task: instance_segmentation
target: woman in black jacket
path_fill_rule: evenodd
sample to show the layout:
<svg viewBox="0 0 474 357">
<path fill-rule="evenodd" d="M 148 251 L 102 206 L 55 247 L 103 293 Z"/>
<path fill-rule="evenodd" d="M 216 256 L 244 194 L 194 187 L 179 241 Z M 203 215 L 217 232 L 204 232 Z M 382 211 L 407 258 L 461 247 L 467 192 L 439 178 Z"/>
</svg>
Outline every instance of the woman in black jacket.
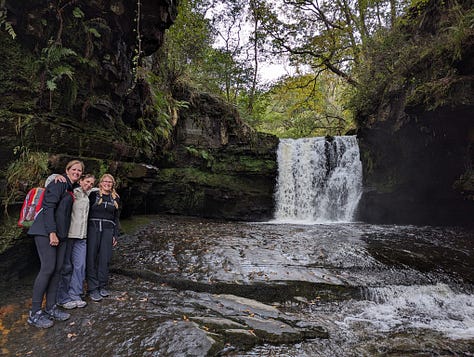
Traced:
<svg viewBox="0 0 474 357">
<path fill-rule="evenodd" d="M 41 264 L 40 270 L 35 280 L 33 288 L 32 307 L 28 319 L 29 324 L 36 327 L 47 328 L 53 325 L 53 320 L 63 321 L 68 319 L 71 315 L 58 309 L 56 305 L 56 297 L 60 273 L 64 259 L 67 237 L 69 229 L 71 212 L 74 199 L 73 190 L 84 170 L 84 163 L 78 160 L 68 162 L 64 176 L 67 182 L 51 182 L 46 188 L 42 204 L 42 208 L 28 232 L 29 236 L 33 234 Z M 44 312 L 42 308 L 43 296 L 46 295 L 46 304 Z"/>
<path fill-rule="evenodd" d="M 110 295 L 107 290 L 109 274 L 109 265 L 112 255 L 112 247 L 116 245 L 119 231 L 119 197 L 115 190 L 115 180 L 111 174 L 105 174 L 100 178 L 99 185 L 99 189 L 91 192 L 89 197 L 90 203 L 87 242 L 86 275 L 88 290 L 90 299 L 97 302 Z"/>
</svg>

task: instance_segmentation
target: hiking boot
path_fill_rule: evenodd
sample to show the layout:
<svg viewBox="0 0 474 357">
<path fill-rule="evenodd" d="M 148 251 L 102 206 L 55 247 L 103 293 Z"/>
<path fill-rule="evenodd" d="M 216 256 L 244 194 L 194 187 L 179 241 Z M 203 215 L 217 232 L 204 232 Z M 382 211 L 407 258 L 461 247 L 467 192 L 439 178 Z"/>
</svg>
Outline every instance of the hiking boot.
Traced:
<svg viewBox="0 0 474 357">
<path fill-rule="evenodd" d="M 49 318 L 53 320 L 64 321 L 70 318 L 70 314 L 62 311 L 58 309 L 57 305 L 52 305 L 54 306 L 50 309 L 46 309 L 45 312 L 48 316 L 49 314 Z"/>
<path fill-rule="evenodd" d="M 107 290 L 102 288 L 102 289 L 99 290 L 99 294 L 103 297 L 108 297 L 110 295 L 108 291 Z"/>
<path fill-rule="evenodd" d="M 53 326 L 54 322 L 48 318 L 48 317 L 42 310 L 38 310 L 34 315 L 30 310 L 29 315 L 29 316 L 27 320 L 28 324 L 35 327 L 42 328 L 48 328 Z"/>
<path fill-rule="evenodd" d="M 58 303 L 57 305 L 65 309 L 73 309 L 77 307 L 78 307 L 76 301 L 69 301 L 65 303 Z"/>
<path fill-rule="evenodd" d="M 86 306 L 87 306 L 87 302 L 82 300 L 78 300 L 74 301 L 74 302 L 78 308 L 82 308 Z"/>
<path fill-rule="evenodd" d="M 89 295 L 92 301 L 97 302 L 101 301 L 104 298 L 100 295 L 99 291 L 96 290 L 91 292 L 90 291 Z"/>
</svg>

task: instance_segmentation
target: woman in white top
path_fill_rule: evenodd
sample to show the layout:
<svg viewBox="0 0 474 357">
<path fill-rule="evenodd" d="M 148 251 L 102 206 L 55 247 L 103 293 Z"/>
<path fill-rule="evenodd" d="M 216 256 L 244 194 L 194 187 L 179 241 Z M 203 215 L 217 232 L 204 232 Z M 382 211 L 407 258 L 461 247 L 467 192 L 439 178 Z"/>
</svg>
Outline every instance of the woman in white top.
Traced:
<svg viewBox="0 0 474 357">
<path fill-rule="evenodd" d="M 66 253 L 66 258 L 63 267 L 57 297 L 57 304 L 67 309 L 80 308 L 84 307 L 88 304 L 80 297 L 83 293 L 83 286 L 85 278 L 86 258 L 87 245 L 86 245 L 88 217 L 90 204 L 89 199 L 89 194 L 95 182 L 95 176 L 88 174 L 81 177 L 79 181 L 80 187 L 74 189 L 75 200 L 73 204 L 71 219 L 71 223 L 68 235 Z"/>
</svg>

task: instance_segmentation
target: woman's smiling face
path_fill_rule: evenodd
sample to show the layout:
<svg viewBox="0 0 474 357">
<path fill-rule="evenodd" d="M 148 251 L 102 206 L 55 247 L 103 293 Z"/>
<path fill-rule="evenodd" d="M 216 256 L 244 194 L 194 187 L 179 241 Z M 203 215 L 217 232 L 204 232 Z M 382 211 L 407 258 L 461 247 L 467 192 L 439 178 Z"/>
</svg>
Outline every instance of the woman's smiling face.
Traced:
<svg viewBox="0 0 474 357">
<path fill-rule="evenodd" d="M 88 192 L 93 186 L 95 182 L 95 179 L 91 177 L 86 177 L 88 178 L 81 179 L 79 183 L 81 187 L 84 192 Z"/>
<path fill-rule="evenodd" d="M 101 180 L 99 186 L 102 191 L 108 193 L 112 191 L 114 184 L 114 182 L 112 178 L 107 175 L 105 175 Z"/>
<path fill-rule="evenodd" d="M 69 178 L 73 183 L 77 182 L 80 178 L 82 174 L 83 170 L 82 164 L 78 163 L 73 165 L 68 169 L 67 168 L 66 173 Z"/>
</svg>

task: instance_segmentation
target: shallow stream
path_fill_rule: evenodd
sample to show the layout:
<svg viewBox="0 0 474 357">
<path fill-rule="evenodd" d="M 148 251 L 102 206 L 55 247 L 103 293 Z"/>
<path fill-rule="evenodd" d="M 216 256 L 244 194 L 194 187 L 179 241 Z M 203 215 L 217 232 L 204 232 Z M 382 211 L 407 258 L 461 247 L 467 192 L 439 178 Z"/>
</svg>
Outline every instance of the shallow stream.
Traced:
<svg viewBox="0 0 474 357">
<path fill-rule="evenodd" d="M 264 356 L 474 356 L 474 231 L 455 227 L 382 226 L 359 223 L 318 224 L 310 225 L 230 222 L 171 216 L 153 216 L 149 224 L 132 235 L 122 236 L 114 254 L 110 289 L 113 296 L 99 303 L 90 302 L 86 308 L 73 310 L 70 321 L 56 323 L 50 330 L 38 330 L 25 324 L 30 302 L 31 279 L 8 285 L 0 294 L 0 353 L 7 356 L 201 356 L 205 355 Z"/>
</svg>

